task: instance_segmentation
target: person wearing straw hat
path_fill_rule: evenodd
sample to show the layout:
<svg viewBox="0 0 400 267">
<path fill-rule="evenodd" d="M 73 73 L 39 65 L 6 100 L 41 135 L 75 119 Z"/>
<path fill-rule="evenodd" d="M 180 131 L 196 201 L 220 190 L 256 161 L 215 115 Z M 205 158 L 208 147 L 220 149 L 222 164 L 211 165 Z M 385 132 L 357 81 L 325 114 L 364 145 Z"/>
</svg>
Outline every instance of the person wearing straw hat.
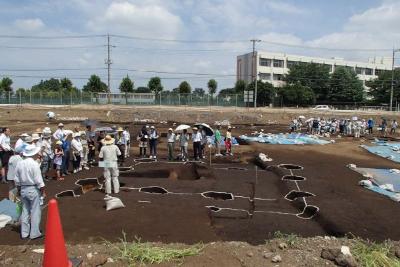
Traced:
<svg viewBox="0 0 400 267">
<path fill-rule="evenodd" d="M 174 159 L 174 150 L 176 138 L 175 132 L 174 134 L 172 127 L 168 129 L 167 137 L 167 141 L 168 159 L 169 161 L 173 161 Z"/>
<path fill-rule="evenodd" d="M 119 174 L 118 163 L 118 157 L 122 154 L 119 148 L 115 144 L 115 139 L 108 135 L 103 139 L 103 146 L 100 151 L 99 156 L 100 161 L 98 166 L 103 166 L 103 173 L 105 180 L 105 193 L 110 195 L 112 191 L 111 184 L 111 180 L 114 188 L 114 193 L 119 193 L 119 182 L 118 178 Z"/>
<path fill-rule="evenodd" d="M 7 183 L 6 180 L 7 171 L 9 159 L 11 157 L 12 153 L 11 142 L 10 137 L 11 133 L 10 128 L 6 127 L 7 128 L 4 128 L 2 133 L 0 136 L 0 151 L 1 171 L 2 183 Z"/>
<path fill-rule="evenodd" d="M 53 136 L 55 140 L 60 140 L 60 141 L 64 138 L 65 134 L 64 125 L 63 123 L 59 123 L 58 125 L 58 129 L 54 132 Z"/>
<path fill-rule="evenodd" d="M 121 152 L 121 154 L 118 158 L 118 162 L 119 166 L 123 166 L 122 165 L 124 161 L 125 157 L 126 141 L 125 137 L 123 134 L 124 131 L 122 127 L 118 127 L 116 137 L 115 135 L 116 143 L 116 144 Z"/>
<path fill-rule="evenodd" d="M 194 158 L 195 160 L 199 160 L 202 155 L 201 154 L 201 144 L 202 136 L 200 132 L 199 132 L 197 127 L 193 127 L 192 129 L 193 131 L 192 138 L 193 142 L 193 146 Z"/>
<path fill-rule="evenodd" d="M 71 146 L 73 159 L 72 161 L 73 169 L 73 173 L 76 173 L 82 170 L 80 165 L 82 156 L 83 148 L 80 139 L 81 136 L 79 132 L 75 132 L 72 136 L 73 138 L 71 142 Z"/>
<path fill-rule="evenodd" d="M 41 197 L 46 197 L 45 188 L 45 184 L 44 184 L 39 165 L 35 160 L 40 150 L 40 148 L 32 144 L 25 147 L 22 153 L 23 159 L 17 164 L 15 172 L 15 182 L 18 189 L 18 192 L 21 197 L 22 204 L 21 225 L 21 236 L 24 240 L 25 238 L 36 239 L 42 237 L 42 234 L 39 228 L 41 219 L 41 206 L 40 208 Z"/>
</svg>

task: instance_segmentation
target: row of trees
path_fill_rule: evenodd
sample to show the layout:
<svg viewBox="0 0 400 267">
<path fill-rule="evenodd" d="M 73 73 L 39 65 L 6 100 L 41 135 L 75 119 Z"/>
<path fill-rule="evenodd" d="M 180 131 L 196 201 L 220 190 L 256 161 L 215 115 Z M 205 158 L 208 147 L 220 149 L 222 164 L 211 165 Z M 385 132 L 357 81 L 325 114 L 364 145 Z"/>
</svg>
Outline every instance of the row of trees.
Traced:
<svg viewBox="0 0 400 267">
<path fill-rule="evenodd" d="M 390 98 L 391 76 L 391 71 L 381 72 L 377 78 L 371 81 L 365 82 L 369 89 L 366 93 L 362 81 L 357 76 L 353 69 L 344 67 L 336 67 L 334 72 L 330 73 L 329 66 L 312 63 L 305 63 L 292 66 L 288 74 L 282 77 L 285 84 L 283 87 L 274 87 L 271 83 L 259 81 L 257 83 L 257 106 L 264 106 L 274 102 L 282 103 L 285 105 L 297 105 L 302 106 L 317 103 L 360 103 L 379 104 L 388 103 Z M 73 84 L 69 78 L 57 79 L 52 78 L 48 80 L 43 80 L 31 88 L 31 92 L 39 92 L 56 95 L 62 92 L 66 94 L 77 93 L 78 89 Z M 136 88 L 133 80 L 128 75 L 122 79 L 119 88 L 120 92 L 125 93 L 151 93 L 159 94 L 165 90 L 159 77 L 152 77 L 149 81 L 146 87 L 140 87 Z M 107 92 L 107 85 L 96 75 L 92 75 L 86 84 L 82 87 L 83 92 Z M 255 86 L 254 82 L 247 84 L 243 80 L 238 80 L 233 88 L 227 88 L 219 91 L 219 95 L 236 94 L 243 95 L 245 90 L 253 91 Z M 186 81 L 182 81 L 179 86 L 170 91 L 165 91 L 165 93 L 173 93 L 186 94 L 193 93 L 197 95 L 202 96 L 206 94 L 205 90 L 201 88 L 192 89 L 191 85 Z M 10 78 L 6 77 L 0 81 L 0 94 L 8 94 L 12 93 L 12 86 L 13 82 Z M 394 99 L 400 99 L 400 69 L 396 69 L 394 73 Z M 208 93 L 213 96 L 216 92 L 218 87 L 217 83 L 213 78 L 207 82 Z M 16 93 L 25 93 L 25 89 L 19 88 Z"/>
</svg>

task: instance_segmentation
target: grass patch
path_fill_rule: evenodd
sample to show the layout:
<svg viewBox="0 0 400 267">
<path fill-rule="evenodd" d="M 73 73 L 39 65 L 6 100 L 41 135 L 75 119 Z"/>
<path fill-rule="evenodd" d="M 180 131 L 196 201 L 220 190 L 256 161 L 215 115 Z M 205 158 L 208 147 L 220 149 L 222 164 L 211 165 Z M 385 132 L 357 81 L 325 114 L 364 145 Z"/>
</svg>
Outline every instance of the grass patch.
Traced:
<svg viewBox="0 0 400 267">
<path fill-rule="evenodd" d="M 356 242 L 351 251 L 351 252 L 359 263 L 363 266 L 368 267 L 400 267 L 400 262 L 391 252 L 392 246 L 387 242 L 381 243 L 377 243 L 368 241 L 364 241 L 360 239 L 356 239 Z"/>
<path fill-rule="evenodd" d="M 299 236 L 295 234 L 291 233 L 292 234 L 287 234 L 279 231 L 277 231 L 273 233 L 273 238 L 280 239 L 284 240 L 287 245 L 292 247 L 296 245 L 299 241 Z"/>
<path fill-rule="evenodd" d="M 112 245 L 117 251 L 121 260 L 128 262 L 130 266 L 134 266 L 136 264 L 142 265 L 145 264 L 159 264 L 165 262 L 177 261 L 180 262 L 186 257 L 190 256 L 194 256 L 200 254 L 204 247 L 204 245 L 200 244 L 193 245 L 186 248 L 159 247 L 147 242 L 142 242 L 139 238 L 135 237 L 135 241 L 130 242 L 126 241 L 126 235 L 127 234 L 123 233 L 123 237 L 119 246 L 108 243 L 108 245 Z"/>
</svg>

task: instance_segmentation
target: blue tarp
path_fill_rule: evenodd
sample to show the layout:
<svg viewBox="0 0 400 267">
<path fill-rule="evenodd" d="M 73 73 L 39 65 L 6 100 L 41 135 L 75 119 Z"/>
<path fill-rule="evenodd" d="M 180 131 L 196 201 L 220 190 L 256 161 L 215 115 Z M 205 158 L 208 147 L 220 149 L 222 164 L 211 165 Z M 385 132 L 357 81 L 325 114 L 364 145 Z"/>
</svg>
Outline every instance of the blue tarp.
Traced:
<svg viewBox="0 0 400 267">
<path fill-rule="evenodd" d="M 215 144 L 215 137 L 213 136 L 209 138 L 209 143 L 214 146 Z M 232 145 L 239 145 L 239 144 L 235 137 L 231 137 L 233 138 L 231 139 Z M 222 140 L 221 138 L 220 146 L 225 146 L 225 137 L 223 136 L 221 136 Z"/>
<path fill-rule="evenodd" d="M 351 169 L 361 174 L 365 177 L 368 177 L 368 180 L 372 182 L 372 186 L 364 186 L 368 189 L 375 192 L 386 196 L 392 199 L 392 200 L 399 201 L 400 185 L 400 173 L 397 173 L 392 170 L 388 169 L 363 168 L 357 168 L 351 168 Z M 387 185 L 389 184 L 393 186 L 393 191 L 388 190 L 380 187 L 383 185 Z"/>
<path fill-rule="evenodd" d="M 13 220 L 14 221 L 18 221 L 19 217 L 20 217 L 17 211 L 17 204 L 7 199 L 2 199 L 4 200 L 0 201 L 0 214 L 4 214 L 10 216 Z"/>
<path fill-rule="evenodd" d="M 375 141 L 373 146 L 362 145 L 360 146 L 372 153 L 381 157 L 389 159 L 396 162 L 400 163 L 400 143 L 388 143 L 384 141 Z"/>
<path fill-rule="evenodd" d="M 317 144 L 320 145 L 328 144 L 331 142 L 324 140 L 320 139 L 314 136 L 305 134 L 297 133 L 290 134 L 260 134 L 256 136 L 250 136 L 244 135 L 240 136 L 241 139 L 246 141 L 264 143 L 272 144 L 293 145 Z"/>
</svg>

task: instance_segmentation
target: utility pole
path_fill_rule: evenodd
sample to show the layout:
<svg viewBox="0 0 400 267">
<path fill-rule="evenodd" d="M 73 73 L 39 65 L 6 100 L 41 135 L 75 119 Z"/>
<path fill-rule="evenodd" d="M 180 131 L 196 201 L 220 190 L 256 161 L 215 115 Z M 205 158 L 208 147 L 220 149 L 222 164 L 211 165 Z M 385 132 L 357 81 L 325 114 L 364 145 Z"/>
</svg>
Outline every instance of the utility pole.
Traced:
<svg viewBox="0 0 400 267">
<path fill-rule="evenodd" d="M 111 54 L 110 36 L 111 35 L 107 34 L 107 60 L 106 58 L 105 63 L 107 66 L 108 73 L 107 78 L 108 83 L 107 84 L 108 102 L 110 102 L 110 97 L 111 89 L 110 84 L 111 68 L 112 60 L 111 62 L 111 57 L 110 52 Z"/>
<path fill-rule="evenodd" d="M 393 47 L 392 60 L 392 72 L 391 83 L 390 100 L 390 111 L 393 111 L 393 101 L 394 85 L 394 68 L 395 54 L 396 52 L 400 52 L 400 49 L 394 49 Z"/>
<path fill-rule="evenodd" d="M 253 44 L 252 43 L 253 47 L 252 64 L 252 76 L 254 83 L 255 81 L 254 99 L 254 108 L 258 107 L 257 106 L 257 83 L 258 79 L 257 66 L 257 61 L 255 47 L 256 42 L 261 42 L 261 40 L 257 39 L 254 39 L 250 40 Z M 255 71 L 254 69 L 255 67 Z"/>
</svg>

